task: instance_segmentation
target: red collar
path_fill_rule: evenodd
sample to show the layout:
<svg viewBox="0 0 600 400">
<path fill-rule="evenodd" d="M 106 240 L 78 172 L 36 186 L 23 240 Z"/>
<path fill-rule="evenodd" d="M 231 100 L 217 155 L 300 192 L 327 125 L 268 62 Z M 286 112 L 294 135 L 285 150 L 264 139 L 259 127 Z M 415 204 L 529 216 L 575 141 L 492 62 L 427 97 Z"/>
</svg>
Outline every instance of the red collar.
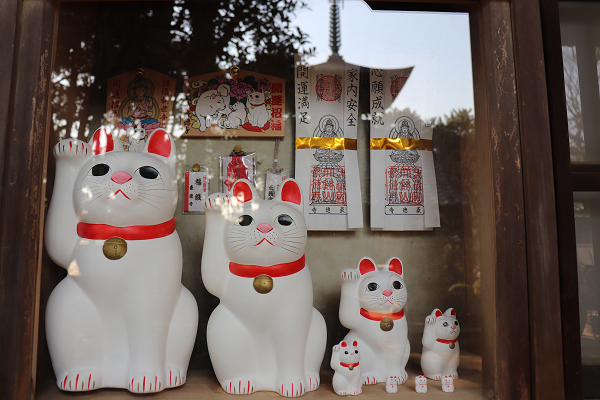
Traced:
<svg viewBox="0 0 600 400">
<path fill-rule="evenodd" d="M 247 265 L 230 262 L 229 264 L 230 272 L 237 276 L 248 278 L 254 278 L 261 274 L 265 274 L 271 277 L 281 277 L 291 275 L 300 271 L 305 267 L 305 257 L 304 255 L 299 259 L 292 262 L 267 266 Z"/>
<path fill-rule="evenodd" d="M 265 102 L 259 104 L 255 104 L 257 105 L 250 103 L 250 104 L 253 108 L 256 107 L 261 106 L 265 104 Z"/>
<path fill-rule="evenodd" d="M 77 225 L 77 232 L 78 236 L 85 239 L 100 240 L 105 240 L 111 237 L 117 236 L 125 240 L 144 240 L 160 238 L 172 234 L 175 230 L 175 218 L 157 225 L 144 225 L 121 227 L 117 227 L 105 224 L 91 224 L 80 222 Z"/>
<path fill-rule="evenodd" d="M 351 366 L 354 368 L 355 367 L 359 365 L 359 362 L 351 364 L 340 362 L 340 365 L 347 368 Z"/>
<path fill-rule="evenodd" d="M 455 343 L 457 342 L 457 339 L 451 340 L 440 339 L 436 339 L 436 341 L 442 343 L 446 344 Z"/>
<path fill-rule="evenodd" d="M 371 312 L 368 311 L 363 308 L 360 309 L 360 314 L 364 317 L 371 320 L 377 321 L 381 321 L 384 317 L 388 317 L 392 319 L 392 320 L 396 320 L 400 319 L 404 317 L 404 311 L 403 309 L 398 312 L 390 314 L 383 314 L 379 313 Z"/>
</svg>

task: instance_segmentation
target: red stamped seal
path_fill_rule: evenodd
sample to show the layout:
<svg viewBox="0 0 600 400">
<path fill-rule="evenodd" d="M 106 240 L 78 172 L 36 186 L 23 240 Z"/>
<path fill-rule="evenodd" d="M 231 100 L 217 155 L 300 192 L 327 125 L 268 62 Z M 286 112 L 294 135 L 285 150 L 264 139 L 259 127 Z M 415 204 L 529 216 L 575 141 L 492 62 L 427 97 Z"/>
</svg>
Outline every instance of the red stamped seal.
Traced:
<svg viewBox="0 0 600 400">
<path fill-rule="evenodd" d="M 328 101 L 334 101 L 338 100 L 341 96 L 342 92 L 342 86 L 340 82 L 336 77 L 329 75 L 324 75 L 317 81 L 316 86 L 316 93 L 321 100 Z"/>
</svg>

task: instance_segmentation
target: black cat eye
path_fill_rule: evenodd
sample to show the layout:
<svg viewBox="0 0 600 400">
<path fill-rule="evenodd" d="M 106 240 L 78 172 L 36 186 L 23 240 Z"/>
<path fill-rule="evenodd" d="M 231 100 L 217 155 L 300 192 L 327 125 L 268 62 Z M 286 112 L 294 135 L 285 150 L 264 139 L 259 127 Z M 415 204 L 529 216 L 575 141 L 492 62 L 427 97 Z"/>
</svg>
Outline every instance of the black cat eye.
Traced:
<svg viewBox="0 0 600 400">
<path fill-rule="evenodd" d="M 292 218 L 288 215 L 286 214 L 282 214 L 278 216 L 276 220 L 280 225 L 287 226 L 292 225 L 294 222 Z"/>
<path fill-rule="evenodd" d="M 345 354 L 348 354 L 348 351 L 345 351 Z"/>
<path fill-rule="evenodd" d="M 95 176 L 101 176 L 105 175 L 110 171 L 110 167 L 106 164 L 97 164 L 92 167 L 92 175 Z"/>
<path fill-rule="evenodd" d="M 355 350 L 355 354 L 358 354 L 358 350 Z"/>
<path fill-rule="evenodd" d="M 450 325 L 446 322 L 444 322 L 443 325 L 444 327 L 448 327 Z"/>
<path fill-rule="evenodd" d="M 454 323 L 457 327 L 459 325 L 458 321 L 454 321 Z"/>
<path fill-rule="evenodd" d="M 143 178 L 148 179 L 155 179 L 159 176 L 159 172 L 154 168 L 150 166 L 144 166 L 139 168 L 139 173 Z"/>
<path fill-rule="evenodd" d="M 402 284 L 398 281 L 394 281 L 392 284 L 393 288 L 396 289 L 400 289 L 402 288 Z"/>
<path fill-rule="evenodd" d="M 378 289 L 379 287 L 378 283 L 372 282 L 367 285 L 367 289 L 370 291 L 374 291 Z"/>
<path fill-rule="evenodd" d="M 236 223 L 241 226 L 247 226 L 252 224 L 253 222 L 254 221 L 252 217 L 248 215 L 242 215 L 237 219 Z"/>
</svg>

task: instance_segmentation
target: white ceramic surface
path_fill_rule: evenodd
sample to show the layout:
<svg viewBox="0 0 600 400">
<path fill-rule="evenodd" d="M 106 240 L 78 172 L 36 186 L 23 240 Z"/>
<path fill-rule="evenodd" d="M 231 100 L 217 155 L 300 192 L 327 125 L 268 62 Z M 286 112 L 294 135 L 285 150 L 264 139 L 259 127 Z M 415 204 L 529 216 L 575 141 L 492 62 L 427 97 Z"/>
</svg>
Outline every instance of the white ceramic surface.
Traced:
<svg viewBox="0 0 600 400">
<path fill-rule="evenodd" d="M 46 314 L 46 333 L 51 357 L 59 388 L 69 391 L 83 391 L 107 387 L 126 388 L 133 392 L 147 393 L 181 385 L 186 379 L 186 374 L 197 330 L 198 313 L 195 298 L 181 283 L 182 257 L 180 241 L 173 220 L 177 202 L 177 188 L 175 170 L 175 146 L 172 138 L 161 128 L 150 135 L 146 145 L 137 152 L 124 152 L 121 142 L 103 129 L 98 129 L 88 143 L 75 139 L 65 139 L 55 145 L 56 177 L 45 228 L 45 242 L 48 253 L 53 261 L 68 271 L 68 276 L 58 284 L 49 298 Z M 108 259 L 103 252 L 104 240 L 117 236 L 125 239 L 127 251 L 121 259 Z"/>
<path fill-rule="evenodd" d="M 202 260 L 202 279 L 207 290 L 220 299 L 220 303 L 210 316 L 207 329 L 207 342 L 213 368 L 222 387 L 227 393 L 244 394 L 260 390 L 275 391 L 284 396 L 297 397 L 319 386 L 319 369 L 323 359 L 326 341 L 326 327 L 322 315 L 313 308 L 313 292 L 310 271 L 304 263 L 304 254 L 307 238 L 306 227 L 304 219 L 302 194 L 295 180 L 287 179 L 271 201 L 260 199 L 252 184 L 246 180 L 237 180 L 229 194 L 214 193 L 205 201 L 206 229 Z M 269 292 L 259 293 L 254 286 L 257 275 L 268 275 L 272 280 Z"/>
<path fill-rule="evenodd" d="M 363 384 L 386 383 L 386 392 L 395 393 L 398 384 L 403 384 L 408 378 L 405 368 L 410 354 L 410 345 L 407 338 L 408 330 L 404 309 L 407 299 L 407 293 L 403 278 L 403 267 L 401 261 L 395 257 L 390 258 L 382 269 L 378 270 L 372 259 L 366 257 L 361 259 L 356 269 L 345 269 L 342 273 L 342 285 L 339 315 L 340 323 L 351 330 L 343 340 L 347 342 L 359 341 L 361 348 L 361 361 Z"/>
<path fill-rule="evenodd" d="M 445 374 L 455 379 L 458 378 L 457 368 L 459 364 L 460 347 L 458 341 L 458 337 L 460 333 L 460 326 L 456 318 L 456 314 L 454 308 L 449 308 L 443 313 L 438 309 L 434 309 L 431 314 L 426 317 L 422 340 L 423 348 L 421 359 L 421 365 L 424 375 L 433 380 L 440 380 Z"/>
</svg>

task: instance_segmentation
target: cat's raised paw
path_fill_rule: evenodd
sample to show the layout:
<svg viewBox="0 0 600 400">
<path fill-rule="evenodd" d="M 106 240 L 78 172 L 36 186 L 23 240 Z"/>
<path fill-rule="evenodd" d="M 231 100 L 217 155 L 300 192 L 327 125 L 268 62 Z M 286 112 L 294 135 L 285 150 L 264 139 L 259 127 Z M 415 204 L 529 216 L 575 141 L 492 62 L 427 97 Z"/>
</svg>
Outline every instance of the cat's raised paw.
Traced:
<svg viewBox="0 0 600 400">
<path fill-rule="evenodd" d="M 135 375 L 128 383 L 128 391 L 135 393 L 149 393 L 158 392 L 164 389 L 165 386 L 159 374 L 149 375 L 143 375 Z"/>
<path fill-rule="evenodd" d="M 355 280 L 359 279 L 361 275 L 360 272 L 355 269 L 353 269 L 347 268 L 349 269 L 344 269 L 341 274 L 342 279 L 345 280 Z"/>
<path fill-rule="evenodd" d="M 92 155 L 92 150 L 90 145 L 78 139 L 71 138 L 73 139 L 64 139 L 59 142 L 55 145 L 53 150 L 55 157 L 62 159 L 67 158 L 75 159 L 75 158 L 79 159 L 93 156 Z"/>
<path fill-rule="evenodd" d="M 59 388 L 66 391 L 89 391 L 101 387 L 100 380 L 100 375 L 97 371 L 83 370 L 73 370 L 57 381 Z"/>
<path fill-rule="evenodd" d="M 229 196 L 221 193 L 217 193 L 215 194 L 211 194 L 208 198 L 204 203 L 204 207 L 206 211 L 215 210 L 219 210 L 223 207 L 228 205 L 229 201 Z"/>
<path fill-rule="evenodd" d="M 307 384 L 299 381 L 293 382 L 288 382 L 280 384 L 277 389 L 277 392 L 281 395 L 285 397 L 298 397 L 303 395 L 309 390 Z"/>
<path fill-rule="evenodd" d="M 240 379 L 236 379 L 223 381 L 222 384 L 223 389 L 229 394 L 247 394 L 254 393 L 256 390 L 253 380 L 246 378 L 242 378 Z"/>
</svg>

